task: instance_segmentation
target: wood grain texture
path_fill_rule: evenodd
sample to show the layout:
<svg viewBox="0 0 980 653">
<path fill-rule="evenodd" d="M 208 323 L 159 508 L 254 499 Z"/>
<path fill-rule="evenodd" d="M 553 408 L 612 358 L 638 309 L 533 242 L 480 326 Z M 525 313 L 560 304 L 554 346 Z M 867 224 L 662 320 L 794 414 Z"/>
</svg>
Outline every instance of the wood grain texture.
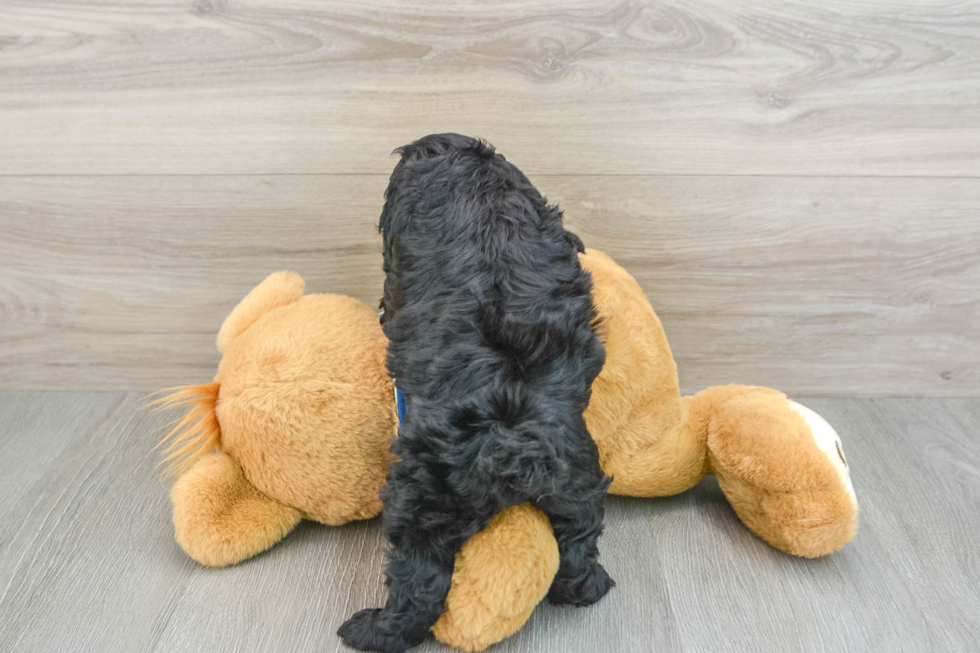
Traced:
<svg viewBox="0 0 980 653">
<path fill-rule="evenodd" d="M 498 652 L 698 651 L 807 652 L 868 651 L 973 651 L 980 636 L 976 615 L 980 612 L 980 458 L 977 453 L 980 399 L 800 399 L 826 417 L 841 433 L 862 510 L 862 525 L 857 537 L 837 554 L 811 561 L 789 557 L 765 545 L 741 526 L 712 478 L 678 497 L 654 500 L 609 498 L 606 531 L 600 543 L 602 559 L 619 584 L 601 603 L 583 610 L 540 605 L 522 630 L 493 649 Z M 234 568 L 209 571 L 190 561 L 173 542 L 167 489 L 154 475 L 155 457 L 147 454 L 168 415 L 136 413 L 140 397 L 120 394 L 4 392 L 0 402 L 0 650 L 41 652 L 62 650 L 239 652 L 277 650 L 344 651 L 334 631 L 350 612 L 382 602 L 383 541 L 377 519 L 335 528 L 304 523 L 275 549 Z M 448 650 L 431 640 L 419 652 Z"/>
<path fill-rule="evenodd" d="M 152 431 L 163 425 L 162 416 L 134 416 L 137 399 L 121 395 L 85 394 L 6 393 L 0 396 L 0 441 L 4 479 L 9 472 L 24 479 L 19 494 L 3 489 L 0 540 L 4 543 L 0 563 L 0 651 L 80 650 L 136 651 L 157 639 L 189 574 L 195 571 L 194 565 L 172 551 L 172 529 L 166 523 L 169 505 L 165 486 L 154 477 L 155 460 L 148 454 L 153 442 Z"/>
<path fill-rule="evenodd" d="M 590 246 L 606 251 L 637 277 L 662 319 L 678 363 L 682 385 L 692 389 L 729 382 L 760 384 L 802 394 L 977 395 L 980 383 L 980 179 L 949 179 L 541 176 L 533 181 L 564 208 L 568 224 Z M 304 274 L 309 292 L 340 292 L 375 305 L 381 289 L 380 240 L 374 229 L 386 180 L 383 176 L 155 176 L 147 177 L 0 177 L 0 387 L 145 390 L 210 380 L 218 363 L 214 334 L 233 306 L 267 274 L 286 267 Z"/>
<path fill-rule="evenodd" d="M 305 274 L 311 290 L 347 293 L 373 305 L 380 293 L 378 238 L 373 232 L 392 148 L 428 132 L 454 130 L 488 137 L 566 211 L 568 222 L 590 245 L 610 252 L 640 280 L 665 323 L 686 389 L 727 382 L 755 383 L 806 394 L 980 395 L 980 88 L 980 4 L 974 1 L 830 0 L 819 4 L 768 0 L 463 2 L 404 0 L 244 0 L 82 0 L 0 0 L 0 388 L 143 390 L 210 379 L 217 362 L 212 336 L 231 307 L 270 271 L 289 267 Z"/>
<path fill-rule="evenodd" d="M 1 0 L 0 5 L 0 174 L 387 173 L 392 148 L 435 130 L 484 135 L 531 174 L 732 174 L 976 176 L 980 173 L 980 4 L 972 1 L 915 2 L 902 0 L 803 2 L 700 0 L 693 2 L 582 1 L 478 2 L 376 0 L 354 3 L 337 0 L 166 0 L 149 4 L 115 0 Z"/>
</svg>

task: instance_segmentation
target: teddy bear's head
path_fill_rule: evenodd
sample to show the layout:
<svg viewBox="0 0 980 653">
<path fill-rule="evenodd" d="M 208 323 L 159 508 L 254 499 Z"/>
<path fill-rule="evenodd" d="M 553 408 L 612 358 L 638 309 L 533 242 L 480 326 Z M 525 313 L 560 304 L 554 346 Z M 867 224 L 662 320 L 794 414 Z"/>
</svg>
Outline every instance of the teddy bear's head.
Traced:
<svg viewBox="0 0 980 653">
<path fill-rule="evenodd" d="M 265 494 L 302 511 L 306 517 L 329 525 L 375 516 L 382 509 L 378 494 L 387 470 L 390 441 L 397 429 L 392 383 L 383 365 L 386 342 L 377 315 L 361 302 L 339 294 L 303 294 L 303 281 L 297 274 L 284 272 L 272 275 L 245 298 L 224 323 L 217 340 L 224 355 L 214 380 L 220 385 L 215 411 L 221 429 L 221 450 L 238 462 L 249 481 Z"/>
<path fill-rule="evenodd" d="M 171 470 L 177 478 L 172 491 L 177 537 L 187 551 L 206 564 L 221 565 L 234 563 L 270 546 L 305 517 L 333 526 L 380 513 L 379 489 L 384 483 L 390 455 L 389 446 L 398 426 L 392 384 L 384 365 L 386 341 L 376 314 L 364 304 L 346 296 L 331 294 L 304 295 L 304 281 L 295 273 L 281 272 L 269 276 L 232 311 L 220 330 L 217 345 L 223 356 L 213 383 L 179 388 L 161 401 L 164 406 L 188 405 L 192 407 L 169 435 Z"/>
</svg>

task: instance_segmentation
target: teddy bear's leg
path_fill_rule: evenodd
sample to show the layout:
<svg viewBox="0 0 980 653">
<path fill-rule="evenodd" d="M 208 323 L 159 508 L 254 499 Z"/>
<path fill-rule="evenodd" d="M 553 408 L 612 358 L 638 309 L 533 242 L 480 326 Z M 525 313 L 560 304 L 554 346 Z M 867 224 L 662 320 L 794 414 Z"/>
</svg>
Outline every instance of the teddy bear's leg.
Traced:
<svg viewBox="0 0 980 653">
<path fill-rule="evenodd" d="M 741 519 L 752 531 L 775 547 L 793 555 L 815 557 L 827 554 L 839 548 L 853 537 L 857 530 L 858 506 L 839 439 L 833 429 L 819 415 L 789 400 L 781 393 L 765 388 L 731 387 L 739 391 L 725 393 L 724 398 L 708 408 L 708 444 L 710 464 L 722 490 Z"/>
<path fill-rule="evenodd" d="M 527 620 L 535 607 L 546 595 L 558 570 L 559 562 L 558 547 L 547 516 L 527 504 L 506 508 L 495 517 L 485 529 L 472 537 L 456 557 L 451 587 L 445 602 L 445 611 L 431 630 L 439 641 L 469 651 L 479 651 L 515 633 Z"/>
<path fill-rule="evenodd" d="M 217 567 L 235 564 L 271 547 L 292 531 L 302 518 L 300 511 L 273 500 L 252 486 L 237 463 L 227 455 L 217 452 L 204 456 L 175 481 L 171 493 L 176 540 L 188 555 L 204 565 Z"/>
</svg>

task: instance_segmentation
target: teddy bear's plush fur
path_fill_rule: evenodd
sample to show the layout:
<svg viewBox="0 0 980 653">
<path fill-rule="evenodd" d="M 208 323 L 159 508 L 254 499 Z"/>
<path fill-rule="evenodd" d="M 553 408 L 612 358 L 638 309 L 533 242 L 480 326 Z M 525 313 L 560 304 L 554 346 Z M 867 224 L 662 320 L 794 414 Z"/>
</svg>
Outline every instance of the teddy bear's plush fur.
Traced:
<svg viewBox="0 0 980 653">
<path fill-rule="evenodd" d="M 783 393 L 766 388 L 735 385 L 711 387 L 691 396 L 681 397 L 676 368 L 660 322 L 636 281 L 607 255 L 590 249 L 582 258 L 584 266 L 593 274 L 594 300 L 605 325 L 606 364 L 593 385 L 592 400 L 585 414 L 588 427 L 598 446 L 603 470 L 614 478 L 610 493 L 641 497 L 669 496 L 690 489 L 707 474 L 714 474 L 737 514 L 755 533 L 777 548 L 798 556 L 815 557 L 834 551 L 853 537 L 857 526 L 857 505 L 840 442 L 832 428 L 815 413 L 787 399 Z"/>
<path fill-rule="evenodd" d="M 274 545 L 304 517 L 330 524 L 371 517 L 381 510 L 378 493 L 390 461 L 389 445 L 398 428 L 392 384 L 384 369 L 386 342 L 375 312 L 359 302 L 339 295 L 303 295 L 302 279 L 290 273 L 275 273 L 253 290 L 230 315 L 219 333 L 219 347 L 224 355 L 213 383 L 177 389 L 159 403 L 190 407 L 167 441 L 176 478 L 172 492 L 176 538 L 189 555 L 208 566 L 232 565 Z M 661 325 L 635 280 L 605 254 L 589 249 L 580 259 L 593 278 L 593 299 L 602 320 L 607 361 L 596 380 L 585 418 L 598 447 L 604 472 L 614 477 L 611 493 L 644 497 L 667 496 L 693 487 L 705 474 L 713 474 L 741 520 L 758 536 L 785 552 L 809 558 L 826 554 L 844 545 L 857 531 L 858 508 L 838 437 L 821 417 L 771 389 L 735 385 L 709 388 L 692 396 L 680 397 L 676 368 Z M 456 560 L 445 612 L 431 629 L 440 641 L 471 651 L 481 650 L 517 631 L 547 592 L 558 566 L 558 551 L 547 517 L 524 504 L 506 510 L 464 545 Z"/>
<path fill-rule="evenodd" d="M 206 565 L 221 566 L 236 563 L 268 548 L 288 533 L 304 518 L 335 525 L 376 516 L 383 507 L 379 495 L 390 460 L 389 448 L 397 423 L 392 386 L 384 366 L 386 342 L 375 312 L 359 301 L 339 295 L 304 295 L 304 281 L 295 273 L 282 272 L 271 275 L 242 301 L 227 318 L 218 335 L 218 349 L 224 354 L 213 383 L 179 389 L 161 402 L 162 406 L 191 404 L 189 414 L 173 428 L 168 459 L 176 479 L 172 491 L 177 542 L 192 556 Z"/>
</svg>

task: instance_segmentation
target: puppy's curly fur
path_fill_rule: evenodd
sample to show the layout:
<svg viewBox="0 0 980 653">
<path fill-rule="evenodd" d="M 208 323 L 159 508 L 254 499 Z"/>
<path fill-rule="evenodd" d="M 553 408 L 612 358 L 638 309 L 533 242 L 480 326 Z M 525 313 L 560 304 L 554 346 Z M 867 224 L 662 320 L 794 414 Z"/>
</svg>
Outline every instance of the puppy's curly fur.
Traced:
<svg viewBox="0 0 980 653">
<path fill-rule="evenodd" d="M 389 598 L 384 608 L 358 612 L 339 629 L 344 642 L 358 649 L 394 652 L 422 643 L 444 608 L 457 551 L 503 508 L 528 501 L 549 516 L 559 547 L 561 565 L 547 597 L 553 602 L 586 606 L 600 599 L 614 584 L 597 560 L 607 480 L 600 468 L 597 449 L 581 416 L 605 359 L 590 294 L 591 278 L 579 265 L 580 239 L 563 228 L 561 212 L 545 200 L 522 173 L 484 142 L 456 134 L 431 135 L 395 151 L 402 155 L 391 177 L 379 226 L 384 242 L 384 330 L 389 339 L 388 369 L 407 398 L 407 414 L 392 448 L 399 460 L 391 465 L 384 494 L 383 527 L 389 543 L 387 575 Z"/>
</svg>

